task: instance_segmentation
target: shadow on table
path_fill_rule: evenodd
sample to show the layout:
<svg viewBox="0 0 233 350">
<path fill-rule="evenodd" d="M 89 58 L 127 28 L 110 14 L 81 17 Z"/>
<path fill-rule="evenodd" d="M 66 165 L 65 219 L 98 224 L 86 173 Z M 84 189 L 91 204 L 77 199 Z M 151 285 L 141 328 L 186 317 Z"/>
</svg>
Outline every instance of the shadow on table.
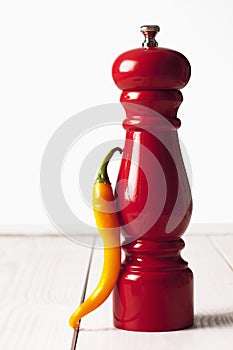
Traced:
<svg viewBox="0 0 233 350">
<path fill-rule="evenodd" d="M 192 328 L 203 328 L 222 327 L 228 327 L 233 326 L 233 312 L 229 312 L 225 313 L 205 315 L 195 315 L 194 320 L 194 324 Z"/>
</svg>

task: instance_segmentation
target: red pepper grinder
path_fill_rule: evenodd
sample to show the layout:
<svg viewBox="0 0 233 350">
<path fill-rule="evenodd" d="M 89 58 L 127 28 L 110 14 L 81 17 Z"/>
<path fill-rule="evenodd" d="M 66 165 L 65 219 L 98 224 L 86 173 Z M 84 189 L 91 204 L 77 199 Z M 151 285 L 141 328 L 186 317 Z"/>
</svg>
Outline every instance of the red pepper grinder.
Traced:
<svg viewBox="0 0 233 350">
<path fill-rule="evenodd" d="M 128 51 L 120 55 L 114 62 L 112 71 L 114 82 L 122 91 L 120 100 L 126 112 L 126 118 L 123 122 L 123 126 L 126 131 L 126 136 L 122 159 L 115 192 L 124 239 L 122 244 L 125 255 L 125 259 L 122 263 L 120 275 L 113 292 L 113 302 L 114 324 L 117 328 L 135 331 L 169 331 L 187 328 L 193 325 L 193 275 L 186 262 L 180 257 L 180 252 L 184 247 L 184 242 L 181 238 L 187 227 L 191 218 L 192 206 L 191 193 L 180 149 L 177 131 L 181 123 L 177 116 L 177 110 L 182 101 L 182 95 L 180 91 L 188 82 L 191 74 L 191 67 L 185 56 L 178 52 L 170 49 L 158 47 L 155 36 L 159 30 L 159 26 L 142 26 L 141 31 L 145 37 L 143 47 Z"/>
</svg>

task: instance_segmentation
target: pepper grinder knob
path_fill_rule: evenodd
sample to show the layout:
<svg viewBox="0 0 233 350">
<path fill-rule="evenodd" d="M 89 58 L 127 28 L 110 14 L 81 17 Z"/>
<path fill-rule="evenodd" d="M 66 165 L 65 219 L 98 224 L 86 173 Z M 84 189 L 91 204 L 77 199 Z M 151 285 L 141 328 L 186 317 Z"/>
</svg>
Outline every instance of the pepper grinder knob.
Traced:
<svg viewBox="0 0 233 350">
<path fill-rule="evenodd" d="M 157 47 L 158 45 L 157 41 L 155 39 L 156 34 L 160 31 L 160 27 L 156 25 L 144 25 L 140 27 L 140 30 L 143 34 L 145 38 L 144 42 L 142 43 L 142 47 L 148 48 L 149 47 Z"/>
</svg>

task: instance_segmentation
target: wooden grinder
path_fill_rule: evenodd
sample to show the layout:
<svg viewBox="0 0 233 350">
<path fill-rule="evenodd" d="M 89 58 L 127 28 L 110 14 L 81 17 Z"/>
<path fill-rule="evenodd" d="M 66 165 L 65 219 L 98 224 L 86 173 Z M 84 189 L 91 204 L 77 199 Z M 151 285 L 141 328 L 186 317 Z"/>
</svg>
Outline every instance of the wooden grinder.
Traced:
<svg viewBox="0 0 233 350">
<path fill-rule="evenodd" d="M 118 281 L 114 289 L 113 298 L 114 325 L 118 328 L 135 331 L 168 331 L 182 329 L 192 326 L 193 322 L 193 275 L 186 262 L 180 257 L 180 252 L 184 247 L 184 243 L 181 238 L 189 223 L 192 210 L 192 202 L 191 193 L 180 149 L 177 131 L 181 123 L 177 116 L 177 112 L 182 100 L 182 95 L 180 91 L 188 82 L 191 74 L 191 67 L 185 56 L 178 52 L 170 49 L 158 47 L 155 36 L 159 30 L 159 26 L 142 26 L 141 30 L 145 37 L 143 47 L 128 51 L 120 55 L 114 62 L 112 72 L 114 81 L 122 92 L 120 100 L 126 112 L 126 118 L 123 122 L 123 126 L 126 131 L 126 136 L 122 159 L 115 192 L 124 237 L 123 248 L 125 255 Z"/>
</svg>

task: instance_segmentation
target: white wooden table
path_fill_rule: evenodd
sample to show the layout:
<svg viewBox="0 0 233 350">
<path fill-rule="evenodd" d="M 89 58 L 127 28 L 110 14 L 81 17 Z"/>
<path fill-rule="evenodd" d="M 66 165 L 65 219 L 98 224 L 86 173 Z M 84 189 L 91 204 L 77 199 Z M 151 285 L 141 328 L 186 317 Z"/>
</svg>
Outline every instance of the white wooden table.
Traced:
<svg viewBox="0 0 233 350">
<path fill-rule="evenodd" d="M 27 234 L 8 234 L 3 232 L 0 237 L 0 350 L 70 350 L 73 331 L 68 324 L 69 317 L 79 303 L 85 275 L 91 249 L 76 244 L 59 234 L 38 234 L 27 232 Z M 186 245 L 182 255 L 188 262 L 194 273 L 195 283 L 195 324 L 193 328 L 180 331 L 160 333 L 142 333 L 123 331 L 114 328 L 112 322 L 111 297 L 98 309 L 83 319 L 78 341 L 77 350 L 85 350 L 89 349 L 100 350 L 149 350 L 153 349 L 164 350 L 187 350 L 212 348 L 211 349 L 233 350 L 233 233 L 198 234 L 186 233 L 184 237 Z M 91 270 L 87 294 L 91 293 L 97 282 L 101 271 L 102 261 L 102 250 L 95 250 Z"/>
</svg>

